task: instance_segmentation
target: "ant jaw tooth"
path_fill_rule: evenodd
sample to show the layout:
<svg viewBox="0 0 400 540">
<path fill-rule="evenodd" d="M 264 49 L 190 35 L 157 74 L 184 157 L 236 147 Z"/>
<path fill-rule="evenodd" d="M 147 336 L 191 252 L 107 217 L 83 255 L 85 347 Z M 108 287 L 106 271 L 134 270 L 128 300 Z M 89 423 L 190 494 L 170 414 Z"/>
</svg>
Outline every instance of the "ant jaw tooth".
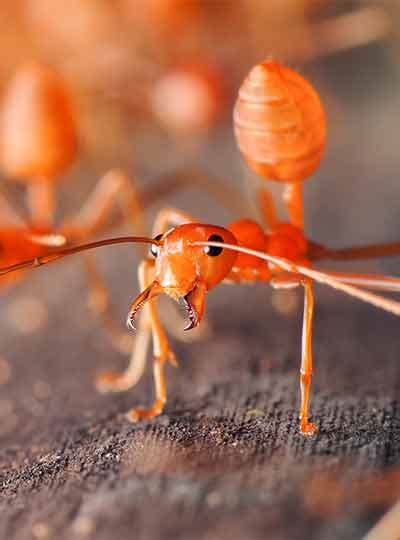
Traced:
<svg viewBox="0 0 400 540">
<path fill-rule="evenodd" d="M 127 318 L 126 323 L 128 327 L 129 328 L 134 331 L 136 330 L 135 321 L 137 313 L 138 313 L 144 304 L 146 302 L 147 298 L 141 298 L 139 297 L 134 303 L 131 308 L 128 314 Z M 141 297 L 145 296 L 142 292 Z M 145 293 L 147 292 L 146 290 Z"/>
<path fill-rule="evenodd" d="M 200 324 L 203 314 L 204 314 L 205 304 L 206 285 L 202 281 L 197 281 L 194 286 L 190 292 L 183 296 L 183 300 L 189 316 L 190 321 L 188 325 L 184 328 L 185 331 L 190 330 L 196 327 Z"/>
<path fill-rule="evenodd" d="M 200 321 L 199 315 L 192 304 L 188 301 L 187 296 L 189 295 L 187 295 L 182 299 L 184 299 L 184 303 L 188 313 L 189 319 L 189 320 L 188 324 L 184 327 L 184 331 L 188 331 L 191 330 L 199 325 Z"/>
<path fill-rule="evenodd" d="M 135 321 L 135 315 L 129 315 L 127 318 L 126 323 L 127 327 L 132 330 L 134 331 L 136 330 Z"/>
<path fill-rule="evenodd" d="M 189 316 L 190 320 L 188 324 L 185 326 L 183 330 L 186 331 L 188 331 L 194 329 L 199 324 L 198 320 L 194 317 Z"/>
<path fill-rule="evenodd" d="M 136 316 L 142 308 L 147 301 L 161 294 L 162 290 L 159 285 L 155 280 L 154 282 L 143 291 L 139 295 L 132 304 L 127 317 L 127 326 L 133 330 L 136 330 L 135 325 L 135 320 Z"/>
</svg>

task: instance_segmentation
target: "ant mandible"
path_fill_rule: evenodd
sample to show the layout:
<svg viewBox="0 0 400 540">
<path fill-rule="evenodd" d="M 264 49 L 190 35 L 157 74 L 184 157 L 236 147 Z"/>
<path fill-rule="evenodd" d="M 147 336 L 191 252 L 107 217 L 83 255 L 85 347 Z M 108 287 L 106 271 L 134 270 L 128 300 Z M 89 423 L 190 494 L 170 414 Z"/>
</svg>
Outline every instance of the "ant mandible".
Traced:
<svg viewBox="0 0 400 540">
<path fill-rule="evenodd" d="M 302 205 L 297 187 L 294 196 L 289 198 L 289 210 L 290 222 L 279 221 L 271 198 L 267 197 L 262 208 L 267 229 L 251 219 L 239 219 L 226 227 L 197 223 L 188 215 L 178 210 L 164 209 L 159 213 L 154 226 L 155 238 L 133 237 L 110 239 L 62 250 L 0 269 L 0 276 L 22 269 L 43 265 L 70 254 L 111 244 L 129 242 L 150 244 L 150 256 L 141 263 L 138 272 L 142 291 L 133 302 L 128 313 L 128 325 L 132 327 L 140 311 L 137 346 L 128 368 L 124 373 L 108 372 L 103 374 L 101 381 L 103 390 L 118 391 L 129 389 L 138 381 L 144 370 L 150 334 L 153 340 L 155 400 L 151 408 L 134 408 L 127 414 L 131 422 L 151 418 L 161 413 L 166 402 L 166 390 L 164 368 L 166 362 L 177 364 L 158 315 L 155 298 L 163 293 L 177 301 L 182 300 L 188 312 L 189 322 L 185 330 L 189 330 L 199 325 L 205 311 L 205 294 L 221 282 L 232 284 L 263 282 L 278 288 L 303 286 L 304 292 L 304 305 L 300 380 L 301 400 L 299 416 L 301 434 L 311 437 L 318 429 L 309 419 L 309 402 L 312 373 L 312 325 L 314 306 L 313 282 L 322 283 L 396 315 L 400 315 L 400 303 L 383 297 L 366 289 L 400 291 L 400 278 L 376 275 L 319 271 L 313 268 L 318 260 L 351 260 L 400 254 L 400 243 L 340 249 L 331 249 L 311 241 L 304 234 L 301 221 Z M 311 89 L 317 108 L 314 118 L 324 119 L 318 96 L 306 81 L 287 67 L 269 61 L 254 68 L 248 80 L 255 77 L 267 85 L 271 80 L 280 97 L 274 100 L 274 106 L 286 100 L 299 120 L 298 126 L 302 126 L 300 119 L 305 117 L 301 108 L 305 100 L 312 113 L 309 99 L 297 100 L 296 93 L 291 93 L 291 80 L 296 79 L 295 87 L 302 86 L 302 96 Z M 303 130 L 298 133 L 313 143 L 300 145 L 301 151 L 284 157 L 283 170 L 302 170 L 308 173 L 316 168 L 322 154 L 325 130 L 320 126 L 319 144 Z M 288 182 L 290 178 L 270 172 L 281 169 L 277 158 L 273 169 L 256 167 L 274 178 L 278 176 Z M 242 122 L 238 129 L 253 129 L 250 125 Z M 251 162 L 256 163 L 261 154 L 255 154 Z M 282 137 L 291 129 L 288 125 L 283 131 Z M 251 155 L 252 144 L 245 148 Z M 295 181 L 306 178 L 304 172 Z M 264 120 L 273 117 L 264 114 Z M 311 130 L 312 122 L 306 124 Z M 265 107 L 264 97 L 260 102 Z"/>
</svg>

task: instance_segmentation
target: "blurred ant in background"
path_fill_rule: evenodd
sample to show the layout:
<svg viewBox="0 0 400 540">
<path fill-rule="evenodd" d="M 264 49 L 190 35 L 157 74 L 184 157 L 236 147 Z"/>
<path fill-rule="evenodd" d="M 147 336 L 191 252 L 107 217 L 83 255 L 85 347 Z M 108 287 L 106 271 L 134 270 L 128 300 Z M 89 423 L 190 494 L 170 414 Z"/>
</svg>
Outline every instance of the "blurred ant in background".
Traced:
<svg viewBox="0 0 400 540">
<path fill-rule="evenodd" d="M 78 149 L 78 130 L 76 114 L 69 93 L 63 80 L 55 71 L 39 63 L 31 63 L 18 70 L 7 89 L 3 101 L 0 136 L 0 165 L 8 178 L 26 184 L 26 197 L 29 214 L 25 220 L 4 195 L 0 193 L 1 215 L 0 243 L 1 247 L 0 260 L 7 264 L 29 257 L 38 256 L 60 245 L 85 241 L 105 230 L 108 221 L 116 205 L 122 210 L 124 220 L 134 230 L 141 230 L 141 208 L 136 189 L 126 174 L 120 170 L 111 170 L 99 180 L 94 190 L 77 214 L 62 220 L 59 224 L 54 223 L 57 205 L 56 194 L 62 173 L 74 162 Z M 120 337 L 107 312 L 106 289 L 91 259 L 84 257 L 95 307 L 101 314 L 116 343 Z"/>
</svg>

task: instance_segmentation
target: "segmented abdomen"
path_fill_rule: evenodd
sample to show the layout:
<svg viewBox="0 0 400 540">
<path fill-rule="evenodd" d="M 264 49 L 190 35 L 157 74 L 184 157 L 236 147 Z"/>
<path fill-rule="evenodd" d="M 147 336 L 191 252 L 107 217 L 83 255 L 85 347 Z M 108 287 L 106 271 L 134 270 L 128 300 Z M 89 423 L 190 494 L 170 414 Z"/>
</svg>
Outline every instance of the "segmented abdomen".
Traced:
<svg viewBox="0 0 400 540">
<path fill-rule="evenodd" d="M 326 139 L 326 125 L 324 109 L 317 93 L 309 83 L 294 70 L 268 59 L 252 69 L 239 90 L 239 96 L 234 108 L 234 128 L 238 145 L 250 167 L 257 173 L 266 178 L 281 181 L 302 181 L 311 175 L 319 165 L 324 150 Z"/>
</svg>

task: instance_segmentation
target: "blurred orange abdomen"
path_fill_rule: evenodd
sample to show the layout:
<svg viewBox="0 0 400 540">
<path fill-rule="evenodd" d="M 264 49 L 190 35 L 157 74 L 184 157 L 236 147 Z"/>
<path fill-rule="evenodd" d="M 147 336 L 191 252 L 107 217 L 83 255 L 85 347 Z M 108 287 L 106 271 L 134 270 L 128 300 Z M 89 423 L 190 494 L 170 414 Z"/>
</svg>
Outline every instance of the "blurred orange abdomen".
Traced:
<svg viewBox="0 0 400 540">
<path fill-rule="evenodd" d="M 306 180 L 316 169 L 322 157 L 326 141 L 326 123 L 324 110 L 317 92 L 304 78 L 290 68 L 268 59 L 253 68 L 241 86 L 234 111 L 234 126 L 237 143 L 249 166 L 258 174 L 269 179 L 289 182 Z"/>
<path fill-rule="evenodd" d="M 8 87 L 3 101 L 0 136 L 0 164 L 7 174 L 13 177 L 30 181 L 42 177 L 52 179 L 70 165 L 75 157 L 77 146 L 77 130 L 70 97 L 67 92 L 63 80 L 56 72 L 38 63 L 31 63 L 18 71 Z"/>
</svg>

